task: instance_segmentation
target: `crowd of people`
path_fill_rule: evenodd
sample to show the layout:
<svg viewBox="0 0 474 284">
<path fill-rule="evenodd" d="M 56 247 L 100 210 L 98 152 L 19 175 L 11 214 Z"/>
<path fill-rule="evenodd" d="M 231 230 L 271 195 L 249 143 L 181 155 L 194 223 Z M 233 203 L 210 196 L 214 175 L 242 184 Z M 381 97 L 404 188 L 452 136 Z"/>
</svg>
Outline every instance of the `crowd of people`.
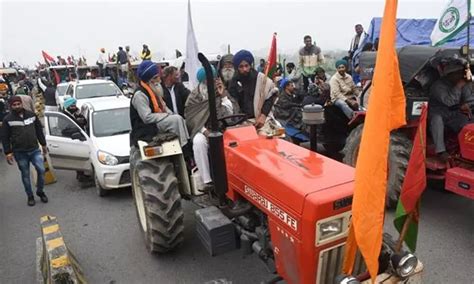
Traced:
<svg viewBox="0 0 474 284">
<path fill-rule="evenodd" d="M 302 121 L 302 107 L 309 104 L 332 105 L 350 120 L 361 107 L 359 103 L 360 86 L 355 78 L 358 73 L 358 57 L 363 43 L 363 50 L 377 51 L 377 42 L 371 43 L 365 40 L 367 35 L 361 25 L 355 25 L 355 34 L 346 57 L 335 61 L 336 74 L 329 76 L 323 67 L 325 60 L 321 47 L 315 45 L 310 35 L 304 36 L 297 64 L 289 62 L 283 67 L 280 63 L 270 77 L 265 72 L 266 63 L 263 58 L 256 65 L 254 56 L 250 51 L 244 50 L 222 56 L 213 71 L 217 115 L 219 119 L 235 114 L 246 114 L 247 123 L 253 124 L 259 134 L 274 135 L 288 125 L 304 131 L 305 127 Z M 190 91 L 183 82 L 183 70 L 173 66 L 168 66 L 162 69 L 153 60 L 148 45 L 144 45 L 140 56 L 141 62 L 134 76 L 139 79 L 131 99 L 130 110 L 131 131 L 130 136 L 131 152 L 137 149 L 139 140 L 150 142 L 158 133 L 171 132 L 179 138 L 185 157 L 191 165 L 198 167 L 204 185 L 213 186 L 208 157 L 208 138 L 210 134 L 209 94 L 205 71 L 202 67 L 194 74 L 186 74 L 197 78 L 198 85 Z M 0 81 L 0 118 L 3 123 L 0 134 L 9 165 L 16 159 L 28 199 L 28 205 L 32 206 L 35 202 L 29 179 L 29 163 L 33 165 L 40 176 L 44 175 L 41 153 L 47 153 L 46 143 L 39 118 L 40 114 L 35 104 L 41 100 L 47 111 L 58 111 L 55 85 L 52 80 L 34 76 L 28 78 L 23 71 L 14 84 L 5 75 Z M 452 107 L 460 105 L 463 112 L 471 111 L 465 104 L 471 95 L 462 76 L 463 66 L 447 68 L 442 78 L 432 86 L 430 102 L 433 106 L 430 113 L 432 134 L 437 153 L 442 157 L 446 157 L 446 148 L 444 144 L 444 126 L 459 131 L 469 120 Z M 100 49 L 97 64 L 102 75 L 107 64 L 111 62 L 120 65 L 120 76 L 125 78 L 131 73 L 130 64 L 134 59 L 130 53 L 130 49 L 127 45 L 124 50 L 121 46 L 113 58 L 109 58 L 104 48 Z M 64 103 L 64 113 L 82 128 L 86 125 L 85 118 L 81 115 L 74 98 L 68 98 Z M 38 179 L 36 193 L 44 203 L 48 201 L 43 191 L 43 181 Z M 66 64 L 65 60 L 59 57 L 58 64 Z"/>
</svg>

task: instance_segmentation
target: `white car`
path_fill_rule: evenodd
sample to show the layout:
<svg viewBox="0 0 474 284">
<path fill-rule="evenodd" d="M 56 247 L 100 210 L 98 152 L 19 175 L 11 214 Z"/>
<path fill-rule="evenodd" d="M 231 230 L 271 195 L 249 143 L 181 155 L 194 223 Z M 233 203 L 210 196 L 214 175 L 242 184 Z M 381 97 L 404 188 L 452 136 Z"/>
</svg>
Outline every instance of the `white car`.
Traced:
<svg viewBox="0 0 474 284">
<path fill-rule="evenodd" d="M 63 103 L 66 98 L 71 97 L 75 98 L 77 101 L 76 105 L 79 109 L 86 102 L 94 101 L 98 98 L 105 97 L 112 97 L 114 96 L 119 97 L 124 95 L 120 88 L 112 81 L 100 79 L 93 79 L 91 80 L 82 80 L 70 82 L 63 99 L 61 103 L 59 108 L 63 110 Z"/>
<path fill-rule="evenodd" d="M 65 82 L 67 83 L 61 83 L 56 86 L 56 92 L 55 96 L 56 98 L 56 102 L 60 108 L 61 109 L 64 102 L 64 97 L 67 89 L 69 85 L 69 83 Z"/>
<path fill-rule="evenodd" d="M 94 177 L 98 195 L 103 196 L 111 189 L 131 186 L 129 166 L 129 155 L 130 151 L 129 140 L 129 133 L 131 129 L 129 115 L 130 99 L 123 97 L 108 97 L 84 103 L 82 109 L 87 121 L 86 129 L 81 129 L 70 117 L 60 112 L 45 112 L 45 129 L 47 145 L 53 168 L 80 171 L 90 174 Z"/>
</svg>

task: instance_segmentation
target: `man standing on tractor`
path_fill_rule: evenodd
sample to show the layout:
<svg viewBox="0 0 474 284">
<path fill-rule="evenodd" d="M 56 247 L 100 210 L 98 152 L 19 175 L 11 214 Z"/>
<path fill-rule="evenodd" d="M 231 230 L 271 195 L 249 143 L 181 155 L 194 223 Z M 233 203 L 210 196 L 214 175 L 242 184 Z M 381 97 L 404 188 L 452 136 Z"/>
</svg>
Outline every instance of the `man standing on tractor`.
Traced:
<svg viewBox="0 0 474 284">
<path fill-rule="evenodd" d="M 348 119 L 352 119 L 354 110 L 358 110 L 358 104 L 357 102 L 358 92 L 351 76 L 348 74 L 346 72 L 348 64 L 346 60 L 338 60 L 335 65 L 337 72 L 331 77 L 330 82 L 330 92 L 331 102 L 336 106 L 341 109 Z"/>
<path fill-rule="evenodd" d="M 212 181 L 210 170 L 208 151 L 209 150 L 208 139 L 210 124 L 209 99 L 209 95 L 207 87 L 206 73 L 202 66 L 197 73 L 198 85 L 191 93 L 186 102 L 185 109 L 186 122 L 192 139 L 194 158 L 204 184 L 209 185 Z M 212 67 L 214 78 L 216 78 L 215 84 L 216 96 L 216 110 L 218 119 L 234 114 L 234 104 L 229 98 L 228 93 L 224 86 L 222 81 L 217 76 L 217 71 Z"/>
<path fill-rule="evenodd" d="M 140 80 L 139 85 L 132 98 L 130 110 L 130 117 L 132 129 L 130 135 L 130 142 L 131 146 L 138 146 L 138 141 L 142 140 L 146 142 L 151 142 L 154 137 L 159 133 L 169 132 L 173 133 L 179 137 L 180 143 L 184 153 L 187 147 L 189 136 L 185 121 L 180 115 L 174 114 L 167 108 L 162 96 L 163 92 L 160 83 L 159 69 L 156 63 L 145 59 L 138 67 L 137 74 Z"/>
<path fill-rule="evenodd" d="M 119 50 L 117 53 L 117 65 L 119 65 L 119 84 L 117 85 L 121 86 L 127 80 L 128 76 L 128 57 L 127 53 L 123 50 L 123 47 L 119 46 Z"/>
<path fill-rule="evenodd" d="M 474 100 L 471 89 L 467 84 L 465 73 L 465 61 L 458 59 L 453 59 L 444 66 L 442 72 L 442 77 L 435 82 L 430 88 L 429 109 L 429 119 L 431 132 L 437 155 L 444 161 L 448 160 L 450 154 L 447 153 L 444 138 L 444 131 L 445 127 L 458 134 L 462 128 L 467 124 L 471 122 L 472 115 L 469 103 Z"/>
<path fill-rule="evenodd" d="M 299 51 L 299 69 L 301 72 L 303 79 L 304 91 L 307 91 L 309 84 L 309 80 L 313 81 L 314 80 L 316 68 L 321 64 L 324 63 L 324 57 L 322 53 L 321 48 L 313 44 L 311 36 L 307 35 L 304 38 L 304 42 L 305 46 L 302 47 Z"/>
<path fill-rule="evenodd" d="M 229 94 L 238 102 L 241 112 L 246 114 L 251 121 L 255 119 L 254 124 L 257 130 L 266 134 L 270 134 L 269 132 L 275 124 L 271 111 L 279 89 L 275 87 L 273 81 L 262 73 L 256 71 L 253 66 L 254 58 L 252 54 L 246 50 L 241 50 L 233 56 L 233 65 L 237 70 L 237 74 L 233 78 L 229 85 Z"/>
<path fill-rule="evenodd" d="M 368 36 L 368 35 L 364 30 L 363 26 L 361 24 L 357 24 L 356 26 L 355 24 L 355 30 L 356 34 L 354 36 L 351 41 L 350 47 L 348 53 L 350 59 L 352 59 L 355 52 L 361 45 L 362 43 L 363 45 L 365 40 Z"/>
<path fill-rule="evenodd" d="M 99 76 L 101 77 L 105 77 L 105 69 L 108 62 L 108 57 L 105 53 L 105 48 L 101 48 L 97 62 L 96 62 L 99 68 Z"/>
</svg>

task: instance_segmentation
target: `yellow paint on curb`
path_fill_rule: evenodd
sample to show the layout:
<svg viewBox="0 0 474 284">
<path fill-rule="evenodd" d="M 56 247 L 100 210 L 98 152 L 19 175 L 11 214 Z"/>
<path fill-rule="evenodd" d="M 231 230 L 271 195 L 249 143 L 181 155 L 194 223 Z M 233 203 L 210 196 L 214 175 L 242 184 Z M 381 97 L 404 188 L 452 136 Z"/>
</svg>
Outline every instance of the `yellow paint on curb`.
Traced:
<svg viewBox="0 0 474 284">
<path fill-rule="evenodd" d="M 40 222 L 43 223 L 50 220 L 57 220 L 55 219 L 57 218 L 52 216 L 46 215 L 40 218 Z"/>
<path fill-rule="evenodd" d="M 58 237 L 60 238 L 53 239 L 46 242 L 47 250 L 50 251 L 56 248 L 61 246 L 65 246 L 64 241 L 62 237 Z"/>
<path fill-rule="evenodd" d="M 43 234 L 46 235 L 51 233 L 56 232 L 59 230 L 59 226 L 60 225 L 56 224 L 54 225 L 53 225 L 46 227 L 43 228 Z"/>
<path fill-rule="evenodd" d="M 70 263 L 69 259 L 67 255 L 64 255 L 62 256 L 51 260 L 51 265 L 53 268 L 57 268 L 62 267 L 68 265 L 70 265 Z"/>
</svg>

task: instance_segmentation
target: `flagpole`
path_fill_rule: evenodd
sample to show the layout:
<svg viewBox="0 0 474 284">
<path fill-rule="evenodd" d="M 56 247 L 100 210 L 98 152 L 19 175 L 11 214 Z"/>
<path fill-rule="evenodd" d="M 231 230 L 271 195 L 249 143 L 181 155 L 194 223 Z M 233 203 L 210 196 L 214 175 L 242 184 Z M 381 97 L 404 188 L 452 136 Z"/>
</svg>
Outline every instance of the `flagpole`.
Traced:
<svg viewBox="0 0 474 284">
<path fill-rule="evenodd" d="M 467 0 L 468 13 L 467 28 L 467 58 L 469 65 L 470 63 L 470 29 L 471 13 L 471 9 L 470 5 L 471 0 Z"/>
<path fill-rule="evenodd" d="M 408 231 L 409 226 L 412 221 L 414 213 L 415 212 L 411 212 L 407 217 L 405 220 L 403 227 L 396 244 L 395 251 L 396 253 L 400 252 L 401 249 L 405 238 Z"/>
</svg>

